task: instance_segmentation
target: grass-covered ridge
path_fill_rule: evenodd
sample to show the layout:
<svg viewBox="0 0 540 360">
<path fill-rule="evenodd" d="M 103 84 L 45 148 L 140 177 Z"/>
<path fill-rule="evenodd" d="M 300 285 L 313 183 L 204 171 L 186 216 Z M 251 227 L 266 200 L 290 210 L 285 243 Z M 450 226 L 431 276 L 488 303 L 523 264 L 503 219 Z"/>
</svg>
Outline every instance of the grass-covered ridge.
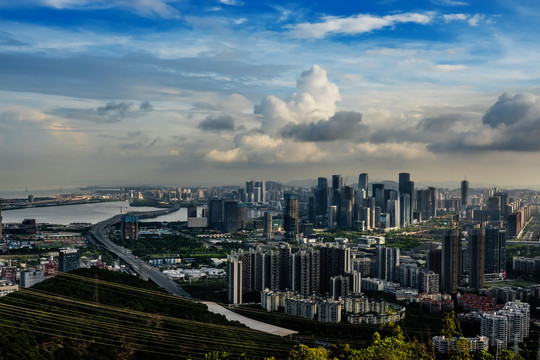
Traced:
<svg viewBox="0 0 540 360">
<path fill-rule="evenodd" d="M 225 351 L 238 355 L 244 353 L 261 358 L 272 354 L 278 358 L 285 358 L 292 347 L 285 339 L 257 332 L 227 321 L 221 316 L 207 312 L 206 306 L 172 296 L 133 276 L 92 268 L 62 274 L 28 289 L 11 294 L 0 300 L 0 359 L 163 359 L 204 358 L 204 354 L 214 351 Z"/>
</svg>

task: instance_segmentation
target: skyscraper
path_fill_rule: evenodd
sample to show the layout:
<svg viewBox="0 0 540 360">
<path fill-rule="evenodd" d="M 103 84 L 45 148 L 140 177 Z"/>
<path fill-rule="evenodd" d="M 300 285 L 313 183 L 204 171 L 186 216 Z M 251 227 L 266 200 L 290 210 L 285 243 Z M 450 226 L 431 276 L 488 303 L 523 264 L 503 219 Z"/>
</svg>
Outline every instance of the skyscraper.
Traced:
<svg viewBox="0 0 540 360">
<path fill-rule="evenodd" d="M 437 274 L 441 275 L 442 261 L 442 250 L 440 249 L 432 249 L 428 251 L 428 256 L 427 269 L 436 273 Z"/>
<path fill-rule="evenodd" d="M 400 226 L 404 226 L 409 225 L 412 221 L 413 214 L 414 208 L 414 182 L 410 181 L 410 173 L 399 173 L 399 193 L 401 198 L 400 207 Z M 404 194 L 408 194 L 408 197 L 404 195 Z"/>
<path fill-rule="evenodd" d="M 298 222 L 299 218 L 298 205 L 298 194 L 286 193 L 284 196 L 285 202 L 285 206 L 283 218 L 283 226 L 285 234 L 285 238 L 289 241 L 295 240 L 298 233 Z"/>
<path fill-rule="evenodd" d="M 468 203 L 469 181 L 463 180 L 461 183 L 461 214 L 462 218 L 466 218 L 466 210 Z"/>
<path fill-rule="evenodd" d="M 228 233 L 236 232 L 240 228 L 239 205 L 238 201 L 228 200 L 224 202 L 224 231 Z"/>
<path fill-rule="evenodd" d="M 421 215 L 421 219 L 425 220 L 433 218 L 437 216 L 438 200 L 438 193 L 437 189 L 433 187 L 429 187 L 428 189 L 424 190 L 418 190 L 416 193 L 417 208 Z"/>
<path fill-rule="evenodd" d="M 487 227 L 485 230 L 485 257 L 484 268 L 485 273 L 505 273 L 506 269 L 506 230 L 493 227 Z"/>
<path fill-rule="evenodd" d="M 399 225 L 403 227 L 404 226 L 411 224 L 412 220 L 411 219 L 412 214 L 411 207 L 411 199 L 410 194 L 406 193 L 400 193 L 400 223 Z"/>
<path fill-rule="evenodd" d="M 341 200 L 340 205 L 340 210 L 339 227 L 341 228 L 348 229 L 352 228 L 352 220 L 353 198 L 353 189 L 349 186 L 345 186 L 342 190 L 340 196 Z"/>
<path fill-rule="evenodd" d="M 399 181 L 399 189 L 400 193 L 406 192 L 406 187 L 405 189 L 406 183 L 410 181 L 410 173 L 399 173 L 398 177 Z"/>
<path fill-rule="evenodd" d="M 484 229 L 483 222 L 480 229 L 473 229 L 469 239 L 469 286 L 477 291 L 483 287 L 484 283 Z"/>
<path fill-rule="evenodd" d="M 328 182 L 327 178 L 319 177 L 317 187 L 315 191 L 317 214 L 318 215 L 323 217 L 327 217 L 328 207 Z"/>
<path fill-rule="evenodd" d="M 322 294 L 331 292 L 331 283 L 330 278 L 336 276 L 343 275 L 351 270 L 351 257 L 350 248 L 343 246 L 339 246 L 327 244 L 327 245 L 320 248 L 320 291 Z"/>
<path fill-rule="evenodd" d="M 384 184 L 380 183 L 376 183 L 372 184 L 372 197 L 375 198 L 375 205 L 381 207 L 379 208 L 384 209 Z"/>
<path fill-rule="evenodd" d="M 308 250 L 300 250 L 295 253 L 290 254 L 292 288 L 291 291 L 297 291 L 302 295 L 306 296 L 315 293 L 319 293 L 320 275 L 320 251 L 312 248 Z"/>
<path fill-rule="evenodd" d="M 223 210 L 223 199 L 212 198 L 214 199 L 209 199 L 208 204 L 208 229 L 222 230 L 223 226 L 224 211 Z"/>
<path fill-rule="evenodd" d="M 378 245 L 376 248 L 375 265 L 376 273 L 376 277 L 385 280 L 390 281 L 394 281 L 396 273 L 396 268 L 400 263 L 399 259 L 400 255 L 400 251 L 399 248 L 387 247 L 383 245 Z"/>
<path fill-rule="evenodd" d="M 443 235 L 442 242 L 441 267 L 441 290 L 450 293 L 456 293 L 458 285 L 459 255 L 459 231 L 456 229 L 447 229 Z"/>
<path fill-rule="evenodd" d="M 366 173 L 362 173 L 359 175 L 358 188 L 360 190 L 364 190 L 367 197 L 368 189 L 368 174 Z"/>
<path fill-rule="evenodd" d="M 230 254 L 228 257 L 228 266 L 227 270 L 228 282 L 228 302 L 231 304 L 241 304 L 243 299 L 242 298 L 242 262 L 239 257 L 234 254 Z"/>
<path fill-rule="evenodd" d="M 265 213 L 264 211 L 264 237 L 268 239 L 269 239 L 273 238 L 272 219 L 273 217 L 271 212 L 266 211 Z"/>
<path fill-rule="evenodd" d="M 339 226 L 339 224 L 341 216 L 341 193 L 343 180 L 341 175 L 332 175 L 332 205 L 337 207 L 336 208 L 336 218 Z"/>
</svg>

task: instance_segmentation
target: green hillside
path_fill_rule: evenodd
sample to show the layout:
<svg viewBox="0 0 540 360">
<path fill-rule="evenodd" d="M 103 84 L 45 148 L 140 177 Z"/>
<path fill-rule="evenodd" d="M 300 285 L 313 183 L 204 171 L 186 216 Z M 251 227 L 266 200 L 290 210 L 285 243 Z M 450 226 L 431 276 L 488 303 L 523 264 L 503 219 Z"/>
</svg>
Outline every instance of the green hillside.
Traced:
<svg viewBox="0 0 540 360">
<path fill-rule="evenodd" d="M 271 354 L 277 358 L 286 358 L 292 346 L 286 339 L 250 330 L 241 324 L 228 322 L 224 317 L 208 312 L 206 306 L 172 296 L 149 283 L 132 276 L 94 268 L 60 274 L 31 288 L 10 294 L 0 300 L 0 359 L 162 359 L 205 358 L 205 354 L 215 351 L 226 351 L 236 357 L 243 353 L 256 358 L 262 358 Z"/>
</svg>

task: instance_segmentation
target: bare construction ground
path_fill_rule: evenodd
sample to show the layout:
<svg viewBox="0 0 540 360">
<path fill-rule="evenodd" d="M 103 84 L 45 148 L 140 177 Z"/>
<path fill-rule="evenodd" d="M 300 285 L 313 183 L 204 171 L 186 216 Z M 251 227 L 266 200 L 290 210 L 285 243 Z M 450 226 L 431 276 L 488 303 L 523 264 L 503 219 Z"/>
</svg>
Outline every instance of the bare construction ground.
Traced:
<svg viewBox="0 0 540 360">
<path fill-rule="evenodd" d="M 233 321 L 237 321 L 243 324 L 252 329 L 275 335 L 282 336 L 287 336 L 299 333 L 299 332 L 288 329 L 268 324 L 255 320 L 246 317 L 233 312 L 213 302 L 201 302 L 208 306 L 208 310 L 214 313 L 220 314 L 225 316 L 229 320 Z"/>
</svg>

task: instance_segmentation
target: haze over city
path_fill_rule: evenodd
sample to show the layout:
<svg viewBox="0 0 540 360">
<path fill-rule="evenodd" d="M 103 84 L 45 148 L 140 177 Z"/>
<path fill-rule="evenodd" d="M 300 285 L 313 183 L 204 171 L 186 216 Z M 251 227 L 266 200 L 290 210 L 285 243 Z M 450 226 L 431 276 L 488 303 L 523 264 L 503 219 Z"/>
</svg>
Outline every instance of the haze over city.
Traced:
<svg viewBox="0 0 540 360">
<path fill-rule="evenodd" d="M 0 185 L 7 187 L 137 183 L 180 184 L 240 184 L 248 178 L 288 181 L 340 174 L 370 173 L 374 178 L 396 180 L 398 171 L 410 172 L 419 183 L 468 180 L 472 184 L 540 188 L 540 103 L 539 99 L 540 49 L 532 35 L 539 31 L 537 1 L 382 1 L 357 4 L 345 1 L 300 1 L 290 4 L 232 0 L 198 1 L 140 0 L 134 1 L 0 0 Z"/>
</svg>

